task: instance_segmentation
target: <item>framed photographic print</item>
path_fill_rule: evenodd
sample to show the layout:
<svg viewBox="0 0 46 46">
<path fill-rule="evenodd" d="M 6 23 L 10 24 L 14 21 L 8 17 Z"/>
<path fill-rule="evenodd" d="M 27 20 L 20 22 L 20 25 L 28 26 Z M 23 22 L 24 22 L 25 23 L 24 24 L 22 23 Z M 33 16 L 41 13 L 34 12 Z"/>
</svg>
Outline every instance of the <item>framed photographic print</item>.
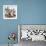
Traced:
<svg viewBox="0 0 46 46">
<path fill-rule="evenodd" d="M 18 25 L 18 30 L 20 31 L 18 33 L 20 33 L 20 35 L 18 36 L 20 40 L 19 41 L 21 41 L 21 40 L 31 40 L 31 41 L 46 41 L 46 25 L 31 25 L 31 24 L 20 24 L 20 25 Z M 20 28 L 20 29 L 19 29 Z M 19 36 L 20 36 L 20 37 Z"/>
<path fill-rule="evenodd" d="M 3 5 L 3 19 L 17 19 L 17 5 Z"/>
</svg>

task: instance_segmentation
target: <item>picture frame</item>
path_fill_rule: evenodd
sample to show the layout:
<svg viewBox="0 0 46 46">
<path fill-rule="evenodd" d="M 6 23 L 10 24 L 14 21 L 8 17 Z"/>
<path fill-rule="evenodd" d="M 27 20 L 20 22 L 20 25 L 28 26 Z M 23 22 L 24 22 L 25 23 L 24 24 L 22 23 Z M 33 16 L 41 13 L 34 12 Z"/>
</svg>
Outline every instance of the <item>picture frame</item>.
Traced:
<svg viewBox="0 0 46 46">
<path fill-rule="evenodd" d="M 17 19 L 17 5 L 3 5 L 3 19 Z"/>
</svg>

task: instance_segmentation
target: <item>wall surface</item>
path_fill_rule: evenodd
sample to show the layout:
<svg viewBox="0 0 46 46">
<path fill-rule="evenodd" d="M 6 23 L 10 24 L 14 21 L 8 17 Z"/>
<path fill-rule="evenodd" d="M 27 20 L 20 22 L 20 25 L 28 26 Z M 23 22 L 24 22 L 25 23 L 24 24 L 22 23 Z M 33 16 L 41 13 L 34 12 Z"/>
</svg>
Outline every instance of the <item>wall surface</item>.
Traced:
<svg viewBox="0 0 46 46">
<path fill-rule="evenodd" d="M 0 0 L 0 44 L 7 44 L 9 42 L 8 37 L 9 33 L 12 32 L 16 32 L 16 35 L 18 35 L 17 25 L 19 21 L 18 18 L 19 20 L 19 15 L 17 20 L 9 20 L 3 19 L 3 5 L 16 5 L 17 3 L 17 1 L 15 0 Z M 18 37 L 17 36 L 15 43 L 18 43 L 18 39 L 17 41 Z"/>
<path fill-rule="evenodd" d="M 23 7 L 22 5 L 22 11 L 21 20 L 21 24 L 46 24 L 46 0 L 23 0 L 22 3 Z"/>
</svg>

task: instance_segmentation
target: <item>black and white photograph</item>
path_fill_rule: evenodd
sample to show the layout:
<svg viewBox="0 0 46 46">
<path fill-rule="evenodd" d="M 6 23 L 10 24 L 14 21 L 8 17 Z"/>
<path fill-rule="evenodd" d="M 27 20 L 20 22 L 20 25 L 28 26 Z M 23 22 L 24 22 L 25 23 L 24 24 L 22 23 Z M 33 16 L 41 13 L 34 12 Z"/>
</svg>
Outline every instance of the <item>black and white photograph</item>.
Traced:
<svg viewBox="0 0 46 46">
<path fill-rule="evenodd" d="M 43 45 L 42 43 L 46 42 L 46 25 L 35 25 L 25 24 L 22 24 L 18 25 L 18 32 L 19 36 L 18 34 L 20 45 L 21 46 L 29 46 L 33 45 L 34 46 L 34 44 L 39 45 L 41 45 L 42 44 Z M 40 44 L 40 43 L 41 43 L 41 44 Z"/>
</svg>

